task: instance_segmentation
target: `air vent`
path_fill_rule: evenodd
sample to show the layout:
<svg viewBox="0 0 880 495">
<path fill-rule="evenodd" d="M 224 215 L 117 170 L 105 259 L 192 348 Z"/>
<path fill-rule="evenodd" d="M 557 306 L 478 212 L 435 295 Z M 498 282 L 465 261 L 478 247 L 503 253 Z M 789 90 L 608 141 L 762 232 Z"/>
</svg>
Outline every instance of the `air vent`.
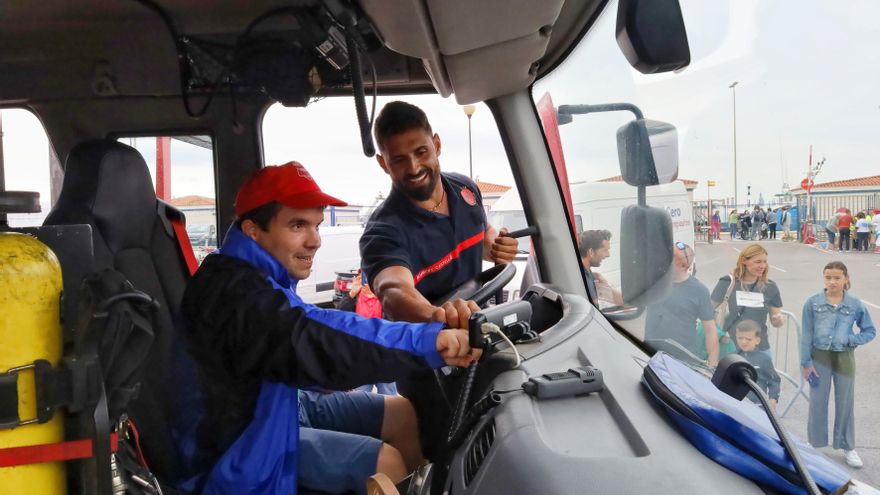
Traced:
<svg viewBox="0 0 880 495">
<path fill-rule="evenodd" d="M 492 419 L 478 432 L 468 450 L 464 462 L 464 468 L 465 486 L 469 485 L 478 472 L 483 462 L 490 450 L 495 438 L 495 428 L 494 419 Z"/>
</svg>

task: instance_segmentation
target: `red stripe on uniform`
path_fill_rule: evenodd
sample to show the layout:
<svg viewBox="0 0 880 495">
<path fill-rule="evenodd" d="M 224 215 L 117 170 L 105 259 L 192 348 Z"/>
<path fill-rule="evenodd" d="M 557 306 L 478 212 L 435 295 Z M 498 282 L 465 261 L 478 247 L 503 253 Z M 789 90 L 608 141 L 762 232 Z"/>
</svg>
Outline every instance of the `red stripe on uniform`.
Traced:
<svg viewBox="0 0 880 495">
<path fill-rule="evenodd" d="M 484 240 L 485 232 L 480 232 L 480 233 L 462 242 L 449 253 L 443 257 L 437 262 L 432 265 L 421 270 L 414 276 L 414 284 L 417 284 L 426 276 L 439 271 L 445 267 L 454 260 L 458 258 L 461 252 Z"/>
</svg>

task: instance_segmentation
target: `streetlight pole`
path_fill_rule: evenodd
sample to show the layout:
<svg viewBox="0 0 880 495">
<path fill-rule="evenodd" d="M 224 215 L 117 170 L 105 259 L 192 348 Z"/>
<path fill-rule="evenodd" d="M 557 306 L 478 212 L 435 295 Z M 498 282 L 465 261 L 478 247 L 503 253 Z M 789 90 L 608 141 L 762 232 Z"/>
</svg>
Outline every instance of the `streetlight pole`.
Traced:
<svg viewBox="0 0 880 495">
<path fill-rule="evenodd" d="M 711 187 L 715 186 L 715 181 L 709 180 L 707 182 L 707 216 L 709 227 L 707 238 L 708 244 L 712 244 L 714 239 L 715 232 L 713 222 L 712 204 L 711 197 Z"/>
<path fill-rule="evenodd" d="M 476 107 L 473 105 L 463 105 L 463 110 L 468 119 L 468 131 L 469 153 L 469 177 L 473 180 L 473 168 L 472 145 L 471 118 L 475 111 Z"/>
<path fill-rule="evenodd" d="M 737 143 L 736 120 L 736 95 L 735 88 L 739 81 L 735 81 L 728 86 L 732 89 L 733 101 L 733 142 L 734 174 L 734 209 L 738 203 L 738 196 L 737 165 Z"/>
</svg>

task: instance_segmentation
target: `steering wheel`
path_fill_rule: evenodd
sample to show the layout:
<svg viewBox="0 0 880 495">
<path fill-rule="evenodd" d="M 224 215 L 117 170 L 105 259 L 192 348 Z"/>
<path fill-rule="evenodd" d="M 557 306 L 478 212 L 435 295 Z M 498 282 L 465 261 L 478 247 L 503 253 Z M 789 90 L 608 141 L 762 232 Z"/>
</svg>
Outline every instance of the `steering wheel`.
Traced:
<svg viewBox="0 0 880 495">
<path fill-rule="evenodd" d="M 448 293 L 430 302 L 436 306 L 440 306 L 446 302 L 460 298 L 466 300 L 473 300 L 478 306 L 482 307 L 513 278 L 516 272 L 516 266 L 512 263 L 497 265 L 484 271 L 473 278 L 463 283 Z"/>
</svg>

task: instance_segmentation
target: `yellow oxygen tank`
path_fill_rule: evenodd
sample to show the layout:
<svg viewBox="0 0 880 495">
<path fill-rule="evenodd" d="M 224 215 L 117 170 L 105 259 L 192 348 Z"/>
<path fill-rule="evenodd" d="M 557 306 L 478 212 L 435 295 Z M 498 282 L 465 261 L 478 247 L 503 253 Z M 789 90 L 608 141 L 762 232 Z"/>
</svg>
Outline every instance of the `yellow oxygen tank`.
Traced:
<svg viewBox="0 0 880 495">
<path fill-rule="evenodd" d="M 0 323 L 0 374 L 11 368 L 32 363 L 38 359 L 46 359 L 57 367 L 62 353 L 62 333 L 60 319 L 60 297 L 62 289 L 61 269 L 57 257 L 47 246 L 32 236 L 18 233 L 0 232 Z M 0 467 L 0 490 L 4 495 L 33 494 L 66 494 L 65 463 L 55 462 L 6 467 Z M 43 424 L 31 424 L 0 430 L 0 449 L 5 448 L 60 442 L 64 440 L 63 422 L 60 414 L 56 413 L 52 420 Z M 18 378 L 19 417 L 24 420 L 36 417 L 36 402 L 33 369 L 20 371 Z"/>
</svg>

